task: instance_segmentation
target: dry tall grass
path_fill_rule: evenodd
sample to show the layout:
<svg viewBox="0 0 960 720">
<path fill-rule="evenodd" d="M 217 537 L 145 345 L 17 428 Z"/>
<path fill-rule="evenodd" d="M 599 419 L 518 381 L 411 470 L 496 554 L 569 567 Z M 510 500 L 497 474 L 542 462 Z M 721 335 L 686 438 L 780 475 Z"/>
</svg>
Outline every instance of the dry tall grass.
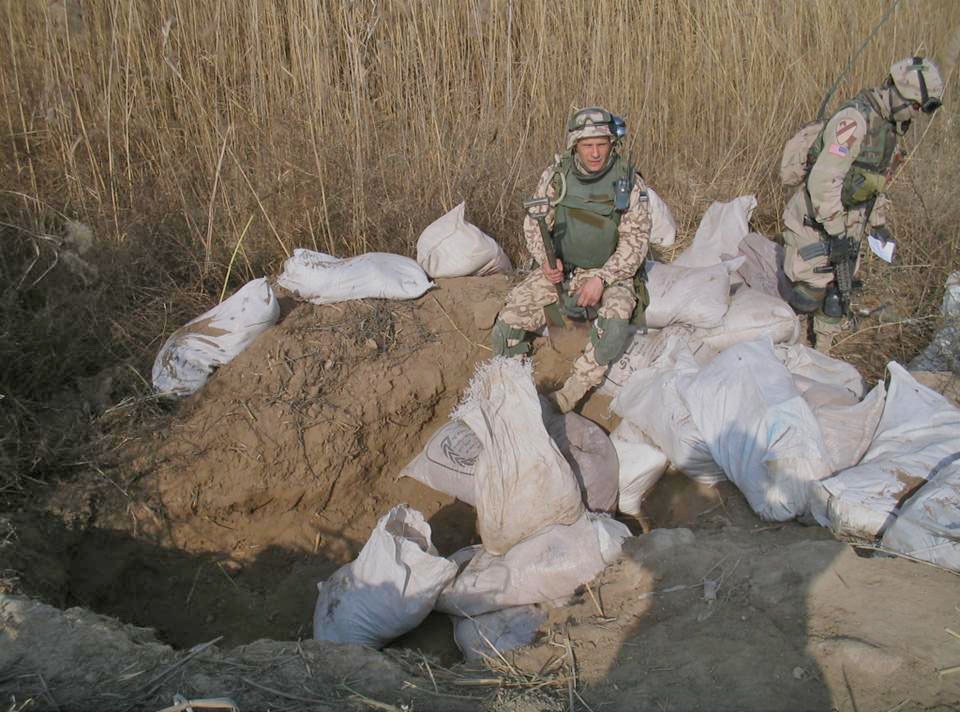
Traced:
<svg viewBox="0 0 960 720">
<path fill-rule="evenodd" d="M 709 202 L 747 191 L 759 194 L 758 222 L 775 232 L 783 198 L 775 178 L 781 145 L 796 126 L 813 117 L 827 87 L 889 6 L 888 0 L 679 0 L 675 2 L 487 0 L 91 0 L 4 0 L 0 5 L 0 102 L 0 211 L 27 233 L 4 244 L 13 277 L 38 278 L 29 263 L 38 238 L 60 226 L 60 213 L 95 227 L 108 281 L 125 300 L 128 316 L 110 318 L 109 341 L 121 344 L 115 355 L 154 350 L 165 328 L 200 308 L 172 298 L 171 287 L 191 288 L 198 297 L 214 298 L 222 286 L 274 271 L 295 246 L 315 247 L 341 256 L 380 249 L 411 254 L 421 227 L 463 198 L 473 220 L 512 250 L 518 250 L 519 202 L 561 142 L 563 123 L 571 107 L 599 103 L 625 115 L 630 129 L 627 146 L 649 180 L 670 203 L 688 234 Z M 914 245 L 903 244 L 910 269 L 897 268 L 894 285 L 938 285 L 959 249 L 950 197 L 959 157 L 951 95 L 924 145 L 936 162 L 914 164 L 901 182 L 902 218 Z M 944 60 L 951 30 L 960 26 L 960 4 L 951 0 L 902 0 L 836 93 L 834 104 L 882 78 L 891 61 L 916 51 Z M 916 311 L 931 300 L 927 294 L 912 301 Z M 230 256 L 240 247 L 230 278 L 226 277 Z M 13 392 L 9 373 L 0 394 Z"/>
</svg>

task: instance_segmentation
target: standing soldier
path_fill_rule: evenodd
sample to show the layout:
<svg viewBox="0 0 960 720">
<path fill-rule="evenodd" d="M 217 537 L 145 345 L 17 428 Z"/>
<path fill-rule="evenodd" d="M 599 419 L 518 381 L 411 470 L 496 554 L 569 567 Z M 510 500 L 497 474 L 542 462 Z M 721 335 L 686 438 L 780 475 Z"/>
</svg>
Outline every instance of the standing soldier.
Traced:
<svg viewBox="0 0 960 720">
<path fill-rule="evenodd" d="M 893 164 L 899 137 L 903 135 L 919 112 L 933 113 L 941 104 L 944 87 L 938 68 L 931 60 L 916 56 L 893 63 L 889 75 L 881 86 L 864 90 L 832 115 L 809 149 L 806 177 L 785 208 L 783 237 L 785 248 L 784 270 L 792 285 L 787 299 L 797 312 L 814 313 L 813 326 L 817 350 L 828 352 L 849 310 L 849 293 L 861 246 L 868 233 L 884 242 L 893 242 L 885 226 L 886 197 L 882 194 Z"/>
<path fill-rule="evenodd" d="M 648 247 L 651 223 L 646 187 L 640 175 L 618 154 L 618 145 L 626 130 L 622 120 L 601 107 L 590 107 L 574 113 L 567 126 L 566 150 L 541 176 L 535 193 L 540 202 L 538 223 L 536 209 L 525 218 L 523 228 L 525 244 L 539 266 L 508 295 L 491 334 L 494 353 L 510 356 L 529 351 L 528 333 L 543 327 L 549 314 L 553 322 L 564 322 L 561 316 L 595 318 L 589 340 L 565 384 L 551 396 L 561 412 L 570 412 L 588 391 L 602 381 L 609 363 L 622 353 L 630 339 L 629 327 L 640 295 L 646 293 L 642 285 L 642 267 Z M 556 264 L 547 261 L 549 250 L 555 251 Z M 543 232 L 550 246 L 545 247 Z"/>
</svg>

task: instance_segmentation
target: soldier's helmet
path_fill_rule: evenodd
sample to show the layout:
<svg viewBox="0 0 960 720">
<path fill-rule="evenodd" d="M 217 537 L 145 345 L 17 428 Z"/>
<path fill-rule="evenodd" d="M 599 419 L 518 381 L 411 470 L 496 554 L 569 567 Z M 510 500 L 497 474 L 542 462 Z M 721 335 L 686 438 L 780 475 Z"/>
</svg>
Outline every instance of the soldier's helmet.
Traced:
<svg viewBox="0 0 960 720">
<path fill-rule="evenodd" d="M 626 127 L 623 120 L 602 107 L 588 107 L 576 111 L 568 120 L 565 146 L 567 150 L 572 149 L 580 139 L 602 137 L 609 137 L 612 142 L 616 142 L 626 135 Z"/>
<path fill-rule="evenodd" d="M 895 62 L 890 69 L 890 76 L 899 94 L 906 100 L 913 102 L 925 113 L 931 113 L 941 106 L 944 89 L 944 84 L 938 68 L 931 60 L 916 56 Z"/>
</svg>

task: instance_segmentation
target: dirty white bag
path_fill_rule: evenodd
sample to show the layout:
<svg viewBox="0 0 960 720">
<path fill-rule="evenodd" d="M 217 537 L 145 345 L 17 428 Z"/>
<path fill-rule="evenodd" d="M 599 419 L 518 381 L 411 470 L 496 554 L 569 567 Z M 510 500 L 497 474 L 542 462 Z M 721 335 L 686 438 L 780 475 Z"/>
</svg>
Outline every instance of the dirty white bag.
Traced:
<svg viewBox="0 0 960 720">
<path fill-rule="evenodd" d="M 875 434 L 884 409 L 886 394 L 885 386 L 881 382 L 861 402 L 854 404 L 819 405 L 811 407 L 819 425 L 833 473 L 838 473 L 859 463 L 869 448 Z"/>
<path fill-rule="evenodd" d="M 260 278 L 247 283 L 229 298 L 191 321 L 171 335 L 162 346 L 155 359 L 152 371 L 152 382 L 158 392 L 180 396 L 190 395 L 201 388 L 215 368 L 225 365 L 238 355 L 263 332 L 277 322 L 280 312 L 279 304 L 266 278 Z"/>
<path fill-rule="evenodd" d="M 738 343 L 766 336 L 774 343 L 794 344 L 799 339 L 800 331 L 799 319 L 793 309 L 783 300 L 749 288 L 740 288 L 730 301 L 728 310 L 719 326 L 715 328 L 695 330 L 688 344 L 696 359 L 703 365 L 721 352 Z"/>
<path fill-rule="evenodd" d="M 675 242 L 677 229 L 675 220 L 667 204 L 652 187 L 647 186 L 647 191 L 652 225 L 650 235 L 650 243 L 655 246 L 663 248 L 668 248 L 673 246 Z"/>
<path fill-rule="evenodd" d="M 650 298 L 650 303 L 646 310 L 646 324 L 652 328 L 664 328 L 677 323 L 703 328 L 719 327 L 728 308 L 730 285 L 730 271 L 722 262 L 708 267 L 685 267 L 674 264 L 648 262 L 647 266 L 648 278 L 646 285 Z"/>
<path fill-rule="evenodd" d="M 368 253 L 345 259 L 306 249 L 294 249 L 294 255 L 285 261 L 283 271 L 276 281 L 280 286 L 294 293 L 301 299 L 316 304 L 324 304 L 364 298 L 376 298 L 401 300 L 418 298 L 434 285 L 415 261 L 404 256 L 388 253 Z"/>
<path fill-rule="evenodd" d="M 663 370 L 674 367 L 678 353 L 687 346 L 687 342 L 692 335 L 693 329 L 684 325 L 671 325 L 660 330 L 652 329 L 646 334 L 636 332 L 622 355 L 609 366 L 602 384 L 597 389 L 597 393 L 614 397 L 637 371 L 655 365 Z"/>
<path fill-rule="evenodd" d="M 711 452 L 713 458 L 729 478 L 743 493 L 754 511 L 764 519 L 782 522 L 809 511 L 813 486 L 831 473 L 819 424 L 793 383 L 790 373 L 775 356 L 769 338 L 737 344 L 726 350 L 679 389 L 680 394 Z"/>
<path fill-rule="evenodd" d="M 438 555 L 431 541 L 431 529 L 421 513 L 404 505 L 398 505 L 381 518 L 356 560 L 338 569 L 328 580 L 318 583 L 319 595 L 315 608 L 313 639 L 360 645 L 378 648 L 418 626 L 433 609 L 440 591 L 451 582 L 458 570 L 455 563 Z"/>
<path fill-rule="evenodd" d="M 670 462 L 688 477 L 705 484 L 714 484 L 725 479 L 723 471 L 713 458 L 703 435 L 695 422 L 680 392 L 699 373 L 699 367 L 687 349 L 678 353 L 676 366 L 670 369 L 648 368 L 636 372 L 625 387 L 616 396 L 610 406 L 611 410 L 632 424 L 669 458 Z"/>
<path fill-rule="evenodd" d="M 673 264 L 690 267 L 705 267 L 717 264 L 723 259 L 735 257 L 739 254 L 739 245 L 749 232 L 749 219 L 758 202 L 754 195 L 745 195 L 725 203 L 716 202 L 711 205 L 703 217 L 691 245 L 675 259 Z"/>
<path fill-rule="evenodd" d="M 584 513 L 571 525 L 550 525 L 515 545 L 502 555 L 494 555 L 482 549 L 475 553 L 454 581 L 441 594 L 437 602 L 437 609 L 453 615 L 476 616 L 510 607 L 565 599 L 572 595 L 579 586 L 593 579 L 605 566 L 597 533 L 589 517 Z"/>
<path fill-rule="evenodd" d="M 616 451 L 607 435 L 598 425 L 575 413 L 558 414 L 545 399 L 541 399 L 545 427 L 573 472 L 587 508 L 596 511 L 610 511 L 616 507 L 618 466 Z M 423 450 L 400 472 L 400 476 L 409 476 L 439 491 L 452 496 L 472 506 L 476 505 L 475 475 L 477 462 L 482 446 L 479 439 L 462 420 L 452 420 L 435 432 Z"/>
<path fill-rule="evenodd" d="M 960 453 L 960 411 L 941 395 L 919 383 L 899 364 L 892 362 L 887 365 L 890 381 L 883 413 L 870 447 L 859 464 L 828 479 L 820 486 L 823 511 L 816 519 L 840 535 L 871 539 L 880 535 L 892 523 L 897 505 L 920 485 L 932 478 L 942 469 L 941 462 Z"/>
<path fill-rule="evenodd" d="M 621 558 L 623 541 L 633 536 L 628 527 L 607 514 L 590 512 L 588 514 L 598 539 L 600 550 L 604 563 L 610 564 Z"/>
<path fill-rule="evenodd" d="M 470 617 L 453 616 L 454 639 L 466 660 L 494 659 L 517 648 L 530 644 L 535 640 L 540 627 L 547 619 L 548 615 L 545 609 L 538 605 L 514 607 Z"/>
<path fill-rule="evenodd" d="M 781 283 L 785 281 L 783 266 L 784 251 L 783 246 L 756 232 L 752 232 L 742 239 L 738 248 L 738 254 L 746 259 L 732 279 L 734 286 L 742 285 L 776 298 L 781 298 L 779 290 Z"/>
<path fill-rule="evenodd" d="M 576 413 L 571 412 L 563 414 L 557 412 L 549 401 L 542 398 L 541 403 L 545 427 L 573 472 L 581 489 L 583 502 L 588 511 L 609 512 L 615 510 L 617 505 L 619 462 L 616 450 L 607 433 L 598 425 Z"/>
<path fill-rule="evenodd" d="M 476 506 L 475 476 L 477 460 L 482 448 L 479 438 L 465 423 L 459 420 L 451 420 L 433 434 L 422 451 L 405 467 L 400 471 L 399 475 L 411 477 L 438 491 L 454 497 L 472 506 Z"/>
<path fill-rule="evenodd" d="M 534 385 L 531 365 L 521 360 L 498 357 L 480 366 L 472 377 L 465 399 L 452 415 L 467 424 L 477 436 L 483 448 L 478 457 L 475 476 L 479 533 L 485 549 L 492 554 L 501 555 L 519 542 L 551 524 L 569 525 L 584 513 L 580 490 L 573 472 L 544 427 L 539 398 Z"/>
<path fill-rule="evenodd" d="M 611 433 L 610 438 L 617 452 L 619 460 L 619 493 L 618 504 L 620 512 L 631 515 L 640 515 L 642 500 L 662 476 L 669 464 L 669 460 L 639 429 L 631 420 L 623 419 L 616 429 Z"/>
<path fill-rule="evenodd" d="M 794 376 L 799 390 L 803 392 L 814 383 L 827 386 L 832 386 L 847 392 L 854 403 L 858 401 L 864 396 L 865 388 L 864 382 L 858 370 L 852 364 L 831 357 L 801 344 L 777 345 L 774 349 L 774 353 Z M 798 376 L 805 380 L 797 380 Z"/>
<path fill-rule="evenodd" d="M 430 224 L 421 234 L 417 243 L 417 262 L 431 278 L 459 277 L 474 275 L 485 275 L 513 270 L 511 263 L 496 241 L 464 219 L 465 203 L 461 203 Z"/>
<path fill-rule="evenodd" d="M 892 550 L 960 572 L 960 453 L 955 453 L 944 458 L 931 473 L 929 480 L 896 514 L 892 524 L 883 536 L 882 545 Z"/>
</svg>

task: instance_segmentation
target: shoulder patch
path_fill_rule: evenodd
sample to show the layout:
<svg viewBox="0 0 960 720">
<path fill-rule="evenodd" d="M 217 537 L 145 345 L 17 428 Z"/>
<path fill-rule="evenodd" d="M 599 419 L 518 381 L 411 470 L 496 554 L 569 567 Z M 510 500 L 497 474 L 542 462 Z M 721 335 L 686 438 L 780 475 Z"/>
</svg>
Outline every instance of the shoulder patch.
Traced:
<svg viewBox="0 0 960 720">
<path fill-rule="evenodd" d="M 849 119 L 841 119 L 838 123 L 836 129 L 836 143 L 848 147 L 856 140 L 856 134 L 857 124 L 855 120 Z"/>
</svg>

